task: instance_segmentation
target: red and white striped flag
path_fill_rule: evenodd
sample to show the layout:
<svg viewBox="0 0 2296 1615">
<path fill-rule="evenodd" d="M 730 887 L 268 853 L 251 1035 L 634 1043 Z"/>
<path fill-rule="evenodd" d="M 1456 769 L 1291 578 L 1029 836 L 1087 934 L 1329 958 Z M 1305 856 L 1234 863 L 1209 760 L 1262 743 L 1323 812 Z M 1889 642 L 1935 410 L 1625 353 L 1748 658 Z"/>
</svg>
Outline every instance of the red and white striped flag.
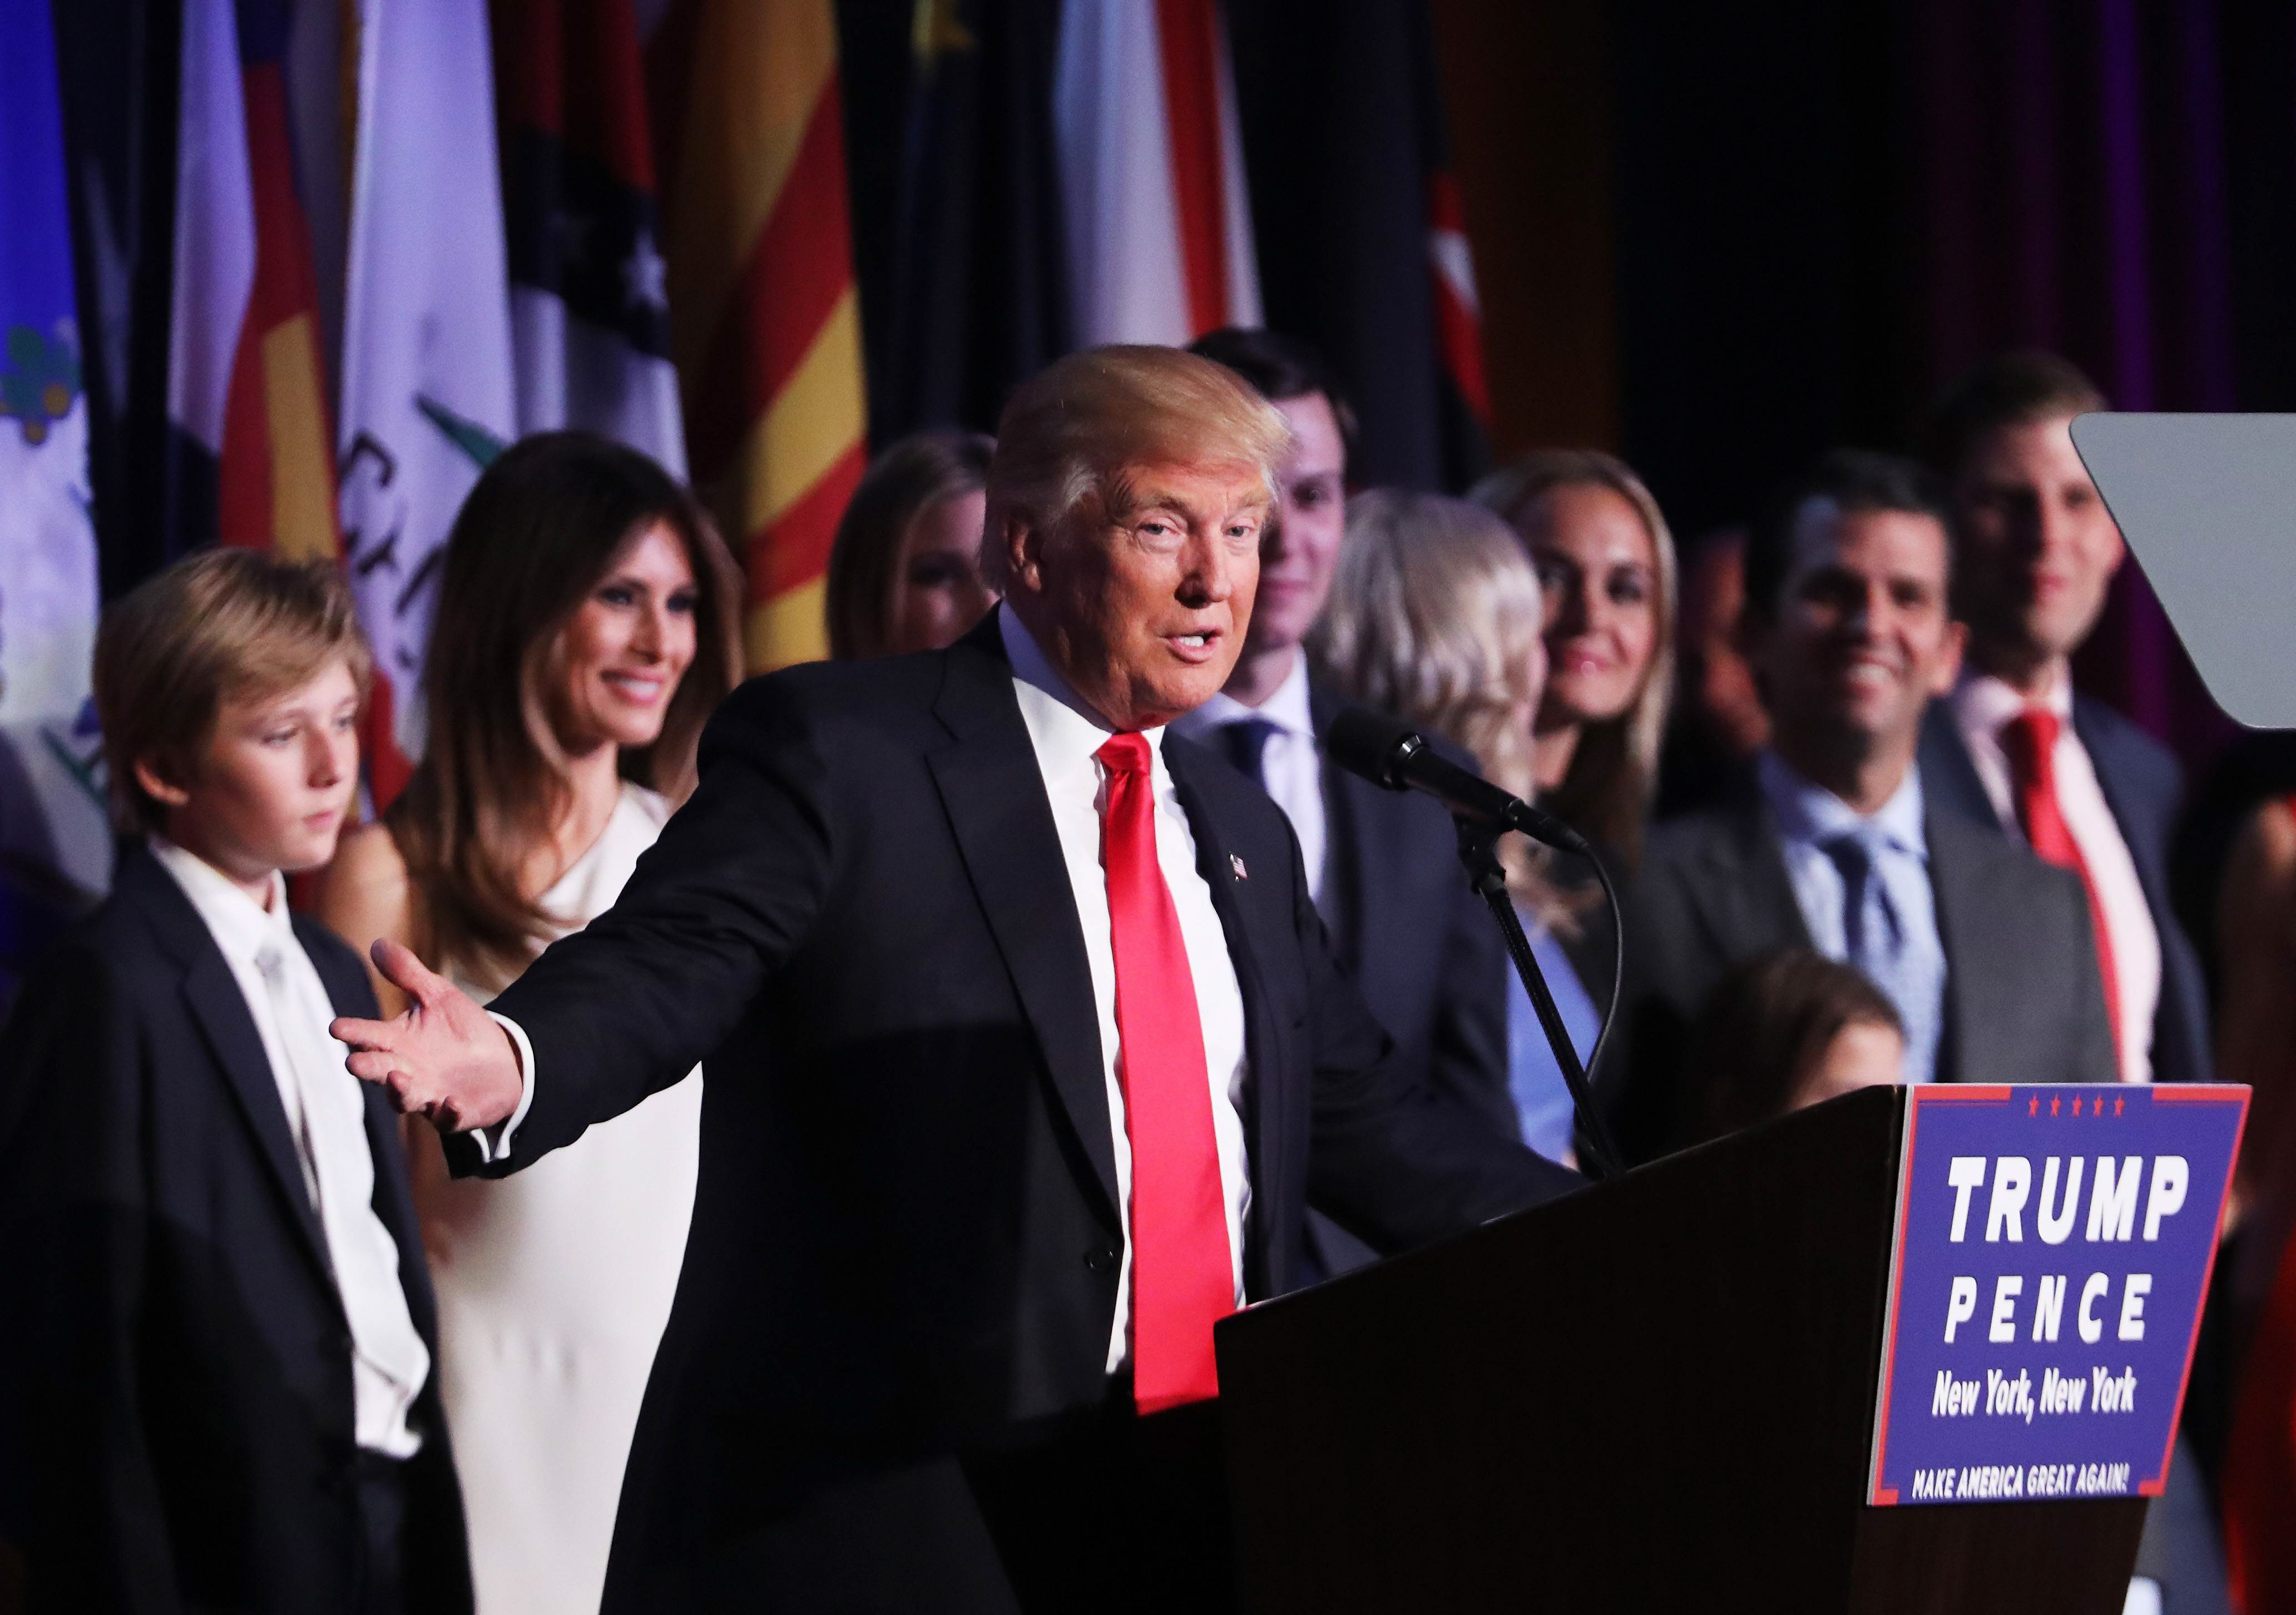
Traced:
<svg viewBox="0 0 2296 1615">
<path fill-rule="evenodd" d="M 1212 329 L 1261 324 L 1260 296 L 1234 84 L 1225 30 L 1216 0 L 1067 0 L 1062 15 L 1054 88 L 1054 118 L 1078 341 L 1084 345 L 1131 342 L 1183 345 Z"/>
</svg>

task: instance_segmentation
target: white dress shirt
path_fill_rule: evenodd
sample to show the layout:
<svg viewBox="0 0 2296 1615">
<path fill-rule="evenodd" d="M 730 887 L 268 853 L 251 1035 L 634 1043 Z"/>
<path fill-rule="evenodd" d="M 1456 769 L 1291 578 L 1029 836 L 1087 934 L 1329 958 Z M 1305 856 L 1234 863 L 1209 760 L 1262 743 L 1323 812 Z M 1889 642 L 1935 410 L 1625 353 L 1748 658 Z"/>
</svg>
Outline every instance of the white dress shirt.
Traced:
<svg viewBox="0 0 2296 1615">
<path fill-rule="evenodd" d="M 1245 719 L 1259 718 L 1273 726 L 1261 761 L 1262 778 L 1259 782 L 1285 814 L 1300 844 L 1312 898 L 1319 897 L 1327 846 L 1326 810 L 1323 790 L 1322 765 L 1313 725 L 1306 656 L 1294 650 L 1292 669 L 1275 691 L 1258 708 L 1249 707 L 1223 693 L 1215 695 L 1202 707 L 1174 721 L 1172 728 L 1191 741 L 1221 749 L 1217 731 Z"/>
<path fill-rule="evenodd" d="M 2118 997 L 2117 1045 L 2122 1081 L 2146 1082 L 2151 1079 L 2151 1047 L 2163 970 L 2160 938 L 2128 848 L 2072 722 L 2072 693 L 2069 682 L 2061 678 L 2042 702 L 2062 720 L 2052 758 L 2060 809 L 2086 865 L 2108 933 Z M 1955 717 L 1982 785 L 2006 832 L 2022 840 L 2025 835 L 2016 814 L 2012 774 L 2000 737 L 2001 729 L 2028 706 L 2027 697 L 1997 677 L 1965 674 L 1950 698 Z"/>
<path fill-rule="evenodd" d="M 1040 767 L 1081 925 L 1095 1003 L 1125 1243 L 1107 1366 L 1112 1374 L 1129 1359 L 1131 1248 L 1129 1226 L 1131 1158 L 1119 1064 L 1111 926 L 1102 854 L 1102 804 L 1106 771 L 1094 755 L 1113 732 L 1079 700 L 1043 654 L 1008 604 L 998 606 L 998 626 L 1013 669 L 1020 709 Z M 1196 993 L 1238 1307 L 1243 1303 L 1243 1236 L 1250 1194 L 1242 1105 L 1245 1077 L 1243 1005 L 1234 967 L 1209 886 L 1198 870 L 1195 841 L 1161 754 L 1162 729 L 1142 732 L 1151 747 L 1158 862 L 1177 910 Z"/>
<path fill-rule="evenodd" d="M 155 837 L 151 850 L 184 891 L 229 964 L 260 1038 L 298 1156 L 307 1193 L 318 1217 L 351 1337 L 356 1441 L 359 1447 L 402 1459 L 419 1450 L 420 1439 L 406 1423 L 409 1412 L 430 1370 L 430 1354 L 409 1315 L 400 1275 L 398 1244 L 373 1209 L 374 1164 L 365 1128 L 364 1086 L 345 1070 L 345 1048 L 326 1032 L 336 1011 L 292 928 L 283 881 L 274 873 L 268 906 L 259 906 L 241 889 L 195 855 Z"/>
</svg>

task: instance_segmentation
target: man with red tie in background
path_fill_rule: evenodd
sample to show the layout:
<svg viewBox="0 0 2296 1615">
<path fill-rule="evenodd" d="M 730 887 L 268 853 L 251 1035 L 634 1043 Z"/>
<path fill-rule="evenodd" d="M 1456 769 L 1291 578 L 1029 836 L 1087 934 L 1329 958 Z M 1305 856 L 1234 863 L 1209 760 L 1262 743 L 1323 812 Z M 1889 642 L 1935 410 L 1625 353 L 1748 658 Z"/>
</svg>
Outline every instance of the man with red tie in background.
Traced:
<svg viewBox="0 0 2296 1615">
<path fill-rule="evenodd" d="M 1573 1176 L 1415 1094 L 1359 995 L 1331 962 L 1291 828 L 1262 791 L 1164 728 L 1226 681 L 1249 621 L 1274 473 L 1291 447 L 1283 418 L 1225 368 L 1171 349 L 1112 348 L 1071 355 L 1015 392 L 990 466 L 984 570 L 1005 603 L 958 645 L 923 656 L 797 668 L 745 685 L 704 734 L 701 783 L 609 914 L 550 950 L 486 1012 L 387 944 L 377 961 L 416 1001 L 396 1022 L 339 1022 L 356 1070 L 447 1130 L 463 1166 L 511 1172 L 703 1062 L 707 1094 L 693 1234 L 626 1476 L 606 1594 L 608 1611 L 766 1607 L 804 1610 L 1221 1609 L 1233 1600 L 1221 1501 L 1190 1486 L 1170 1454 L 1210 1428 L 1215 1319 L 1295 1281 L 1308 1196 L 1382 1250 L 1436 1239 L 1571 1187 Z"/>
<path fill-rule="evenodd" d="M 2126 551 L 2122 537 L 2072 444 L 2069 426 L 2076 414 L 2109 406 L 2095 383 L 2054 354 L 2018 351 L 1979 364 L 1940 395 L 1923 426 L 1923 450 L 1947 488 L 1954 519 L 1956 609 L 1969 628 L 1964 671 L 1953 692 L 1925 714 L 1920 767 L 1937 808 L 2028 843 L 2038 855 L 2081 878 L 2122 1081 L 2210 1081 L 2212 1073 L 2207 996 L 2198 957 L 2169 903 L 2168 845 L 2184 795 L 2181 768 L 2169 752 L 2108 706 L 2073 692 L 2069 659 L 2094 630 Z M 2181 1435 L 2166 1495 L 2150 1509 L 2137 1571 L 2165 1592 L 2168 1607 L 2208 1611 L 2227 1608 L 2218 1537 L 2190 1446 Z"/>
<path fill-rule="evenodd" d="M 2210 1078 L 2207 1003 L 2198 960 L 2169 906 L 2167 882 L 2168 842 L 2184 791 L 2180 767 L 2168 751 L 2110 708 L 2073 692 L 2069 659 L 2094 629 L 2126 549 L 2070 439 L 2070 419 L 2107 405 L 2094 383 L 2062 357 L 2030 352 L 2002 355 L 1964 374 L 1936 401 L 1923 430 L 1924 449 L 1948 490 L 1954 518 L 1956 611 L 1969 626 L 1964 672 L 1951 695 L 1929 713 L 1921 752 L 1923 775 L 1939 806 L 2029 843 L 2042 858 L 2079 873 L 2086 888 L 2122 1080 L 2206 1081 Z"/>
</svg>

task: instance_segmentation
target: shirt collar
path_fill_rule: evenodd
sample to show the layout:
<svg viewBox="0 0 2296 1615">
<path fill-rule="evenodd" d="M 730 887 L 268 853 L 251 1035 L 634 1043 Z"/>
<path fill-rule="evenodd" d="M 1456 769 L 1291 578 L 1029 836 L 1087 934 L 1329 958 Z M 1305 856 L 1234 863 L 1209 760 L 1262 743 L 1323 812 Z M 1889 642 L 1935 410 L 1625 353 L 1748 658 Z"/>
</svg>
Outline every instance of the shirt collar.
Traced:
<svg viewBox="0 0 2296 1615">
<path fill-rule="evenodd" d="M 1861 816 L 1834 794 L 1808 779 L 1767 749 L 1759 758 L 1757 772 L 1760 788 L 1776 820 L 1781 835 L 1787 842 L 1817 846 L 1870 824 L 1897 849 L 1918 857 L 1926 858 L 1923 800 L 1917 766 L 1909 767 L 1905 779 L 1889 799 L 1872 816 Z"/>
<path fill-rule="evenodd" d="M 2063 725 L 2070 722 L 2072 709 L 2072 693 L 2070 679 L 2058 678 L 2038 703 L 1997 676 L 1975 672 L 1964 672 L 1950 698 L 1957 721 L 1964 732 L 1996 735 L 2003 726 L 2036 703 L 2054 714 Z"/>
<path fill-rule="evenodd" d="M 1068 760 L 1089 761 L 1114 731 L 1074 690 L 1050 661 L 1008 603 L 997 606 L 999 632 L 1012 668 L 1023 720 L 1040 755 Z M 1161 764 L 1160 744 L 1164 731 L 1161 726 L 1142 731 L 1158 765 Z"/>
<path fill-rule="evenodd" d="M 270 876 L 270 906 L 259 906 L 245 891 L 200 857 L 155 834 L 149 842 L 153 857 L 176 881 L 227 959 L 234 963 L 254 965 L 266 948 L 275 948 L 293 938 L 283 877 L 275 870 Z"/>
<path fill-rule="evenodd" d="M 1307 658 L 1295 649 L 1291 669 L 1273 693 L 1259 707 L 1250 707 L 1223 692 L 1215 694 L 1203 706 L 1177 721 L 1183 733 L 1194 736 L 1251 717 L 1269 722 L 1279 731 L 1312 741 L 1314 733 Z"/>
</svg>

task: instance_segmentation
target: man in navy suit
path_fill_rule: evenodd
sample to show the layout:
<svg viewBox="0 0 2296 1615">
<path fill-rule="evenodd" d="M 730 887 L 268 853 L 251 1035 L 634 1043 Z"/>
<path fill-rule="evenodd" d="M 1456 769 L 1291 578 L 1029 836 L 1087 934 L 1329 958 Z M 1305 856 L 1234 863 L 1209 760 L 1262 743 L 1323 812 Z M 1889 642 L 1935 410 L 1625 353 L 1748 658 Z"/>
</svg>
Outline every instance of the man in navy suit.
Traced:
<svg viewBox="0 0 2296 1615">
<path fill-rule="evenodd" d="M 2071 417 L 2106 406 L 2097 388 L 2068 362 L 2046 353 L 2011 353 L 1980 365 L 1941 396 L 1925 425 L 1923 448 L 1948 491 L 1956 534 L 1956 606 L 1970 630 L 1963 676 L 1925 717 L 1921 759 L 1936 805 L 2029 845 L 2084 879 L 2123 1080 L 2202 1081 L 2210 1076 L 2208 1008 L 2198 959 L 2169 907 L 2166 875 L 2168 843 L 2183 794 L 2181 769 L 2168 750 L 2103 704 L 2073 692 L 2068 660 L 2094 628 L 2125 552 L 2121 537 L 2070 442 Z"/>
<path fill-rule="evenodd" d="M 548 950 L 485 1012 L 399 947 L 378 944 L 377 961 L 415 1004 L 395 1022 L 339 1021 L 355 1070 L 448 1129 L 458 1168 L 514 1171 L 703 1062 L 708 1087 L 693 1234 L 628 1463 L 603 1601 L 606 1611 L 1222 1609 L 1233 1600 L 1221 1509 L 1160 1457 L 1216 1391 L 1212 1321 L 1297 1283 L 1310 1199 L 1381 1250 L 1437 1239 L 1574 1186 L 1574 1176 L 1419 1094 L 1326 945 L 1292 830 L 1264 793 L 1168 727 L 1226 683 L 1253 609 L 1263 523 L 1291 435 L 1282 417 L 1222 366 L 1169 348 L 1105 348 L 1070 356 L 1015 391 L 988 475 L 984 572 L 1004 596 L 995 614 L 944 652 L 792 668 L 745 685 L 704 733 L 698 785 L 607 914 Z"/>
<path fill-rule="evenodd" d="M 1508 1086 L 1505 952 L 1497 930 L 1464 879 L 1449 816 L 1430 799 L 1387 791 L 1330 765 L 1319 739 L 1343 702 L 1310 676 L 1302 645 L 1328 598 L 1346 527 L 1345 471 L 1353 416 L 1317 357 L 1297 340 L 1263 330 L 1226 329 L 1200 339 L 1191 349 L 1235 370 L 1291 423 L 1297 448 L 1282 471 L 1261 562 L 1259 591 L 1242 653 L 1222 692 L 1175 724 L 1178 732 L 1219 751 L 1275 799 L 1300 840 L 1311 892 L 1341 965 L 1353 975 L 1414 1078 L 1478 1114 L 1504 1136 L 1520 1135 Z M 1334 1268 L 1353 1265 L 1357 1252 L 1316 1230 Z"/>
<path fill-rule="evenodd" d="M 2123 540 L 2070 441 L 2073 416 L 2109 406 L 2095 383 L 2065 359 L 2044 352 L 1999 355 L 1963 375 L 1936 402 L 1922 430 L 1923 452 L 1946 485 L 1954 521 L 1956 607 L 1969 628 L 1964 669 L 1953 692 L 1925 713 L 1919 756 L 1935 808 L 2025 843 L 2082 877 L 2123 1081 L 2209 1081 L 2212 1069 L 2208 1003 L 2198 958 L 2169 906 L 2166 877 L 2168 844 L 2184 791 L 2180 767 L 2166 750 L 2107 706 L 2072 691 L 2069 657 L 2092 632 L 2125 553 Z M 2227 1608 L 2217 1532 L 2183 1439 L 2166 1495 L 2150 1511 L 2137 1570 L 2166 1589 L 2170 1607 L 2206 1611 Z"/>
</svg>

